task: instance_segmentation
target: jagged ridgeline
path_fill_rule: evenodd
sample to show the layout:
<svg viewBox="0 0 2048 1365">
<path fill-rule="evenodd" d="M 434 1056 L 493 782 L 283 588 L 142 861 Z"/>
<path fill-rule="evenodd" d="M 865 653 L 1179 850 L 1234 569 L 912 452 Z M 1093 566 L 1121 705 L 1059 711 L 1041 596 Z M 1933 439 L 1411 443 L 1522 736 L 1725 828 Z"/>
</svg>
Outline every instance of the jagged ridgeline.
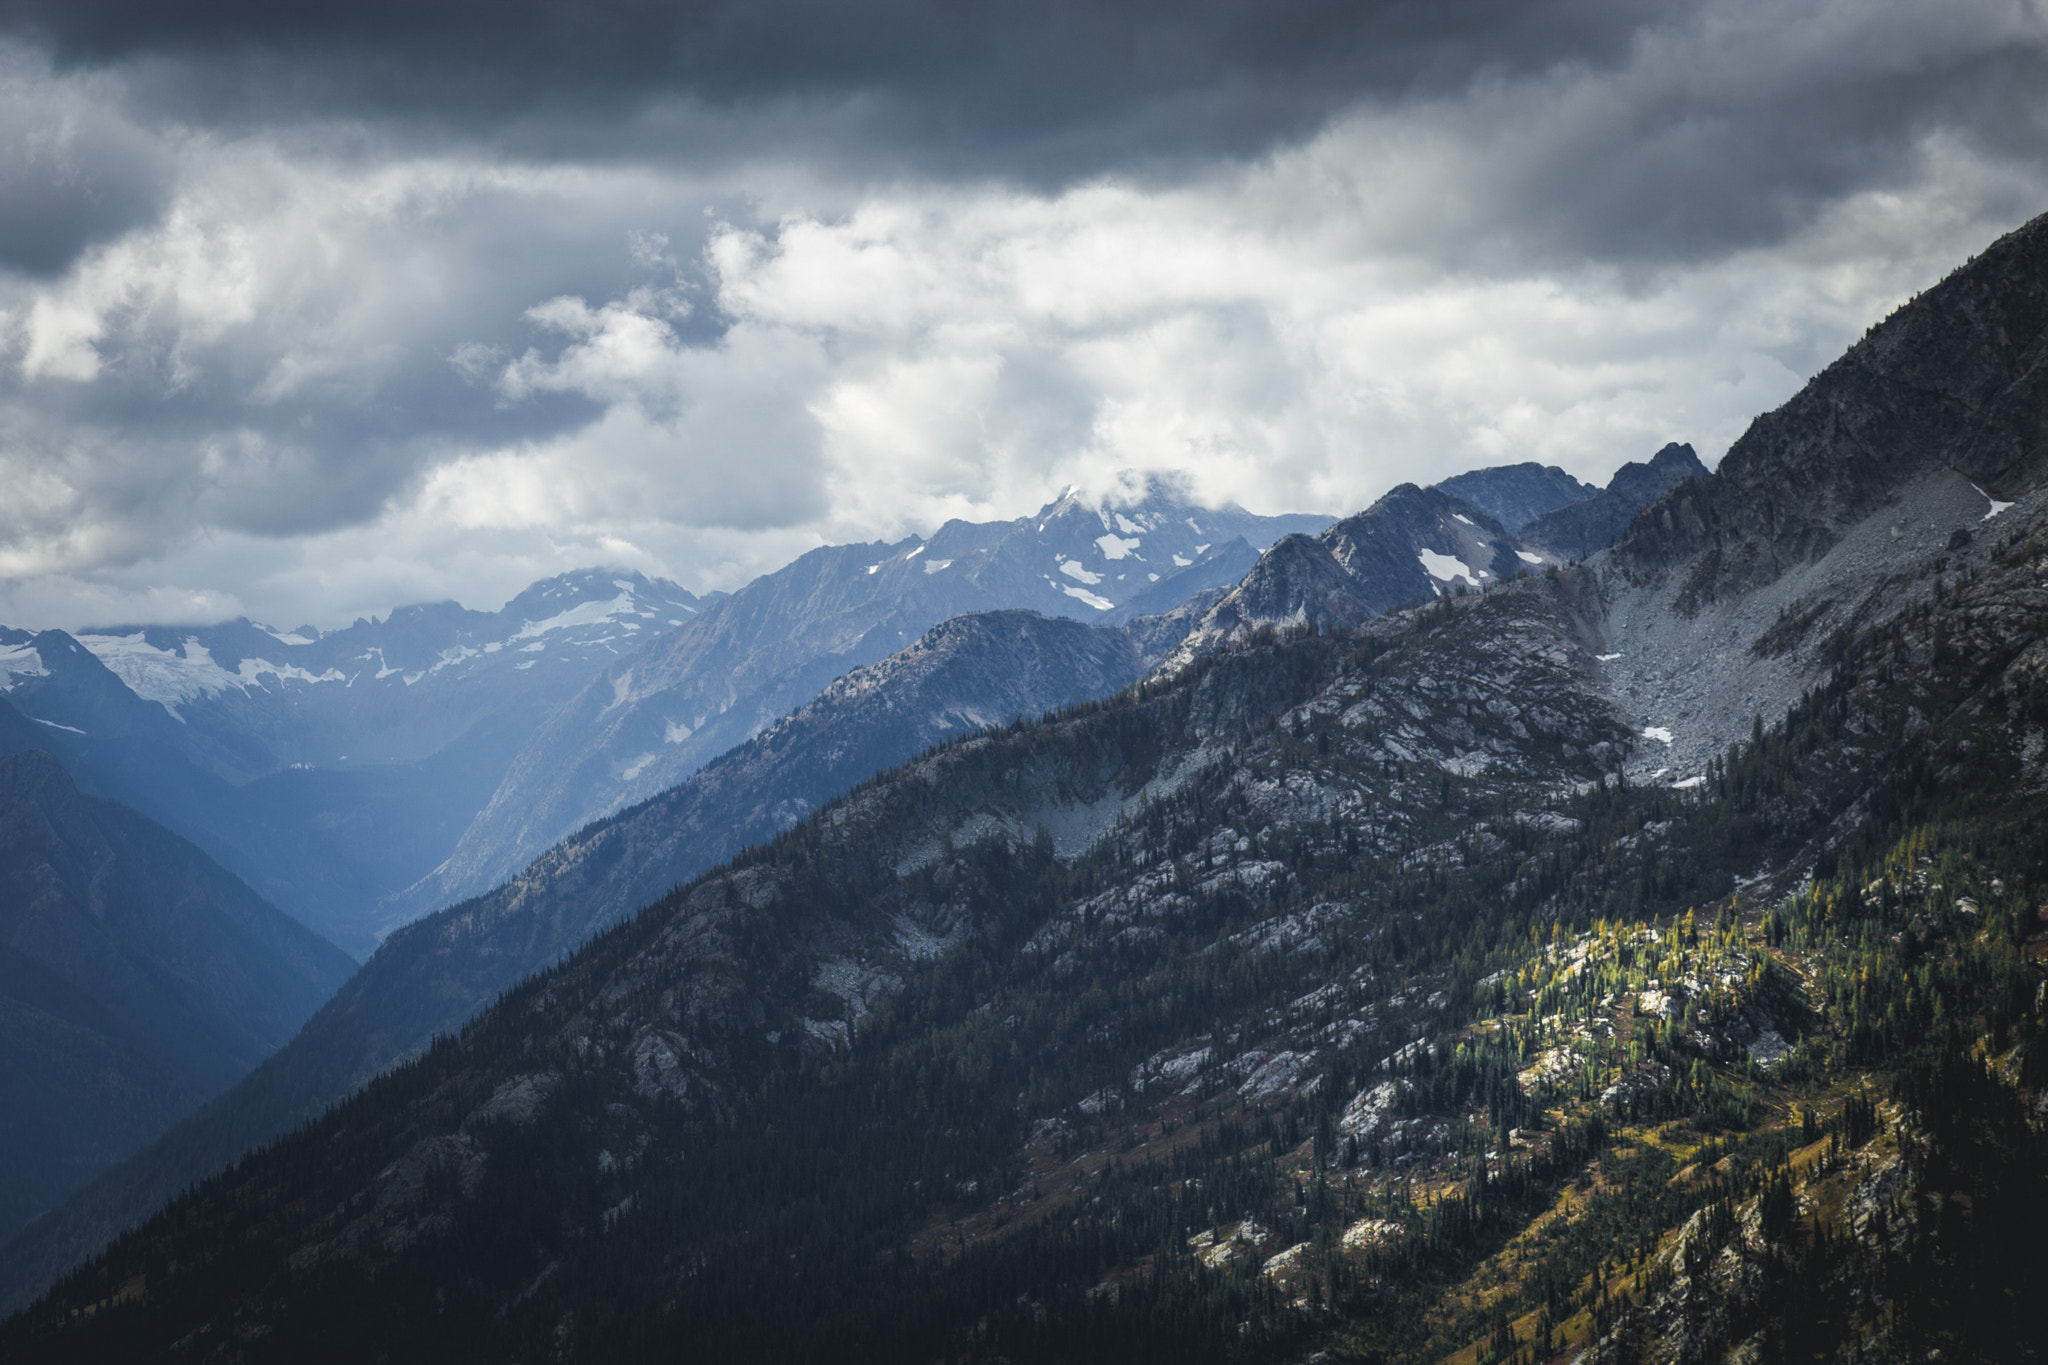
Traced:
<svg viewBox="0 0 2048 1365">
<path fill-rule="evenodd" d="M 1266 632 L 1104 701 L 951 744 L 865 784 L 796 828 L 657 902 L 316 1122 L 187 1194 L 0 1330 L 7 1359 L 466 1360 L 1450 1360 L 2025 1360 L 2040 1352 L 2029 1297 L 2048 1200 L 2042 971 L 2048 777 L 2048 520 L 2037 406 L 2031 442 L 1956 523 L 1891 535 L 1856 597 L 1763 623 L 1755 658 L 1808 679 L 1783 716 L 1758 716 L 1691 774 L 1653 780 L 1606 665 L 1631 591 L 1683 593 L 1696 621 L 1850 549 L 1862 520 L 1948 505 L 1904 493 L 1980 456 L 1943 450 L 1808 503 L 1794 554 L 1752 445 L 1739 487 L 1685 485 L 1635 523 L 1636 559 L 1533 575 L 1335 632 Z M 2048 228 L 2036 224 L 1926 296 L 1841 363 L 1915 382 L 1895 334 L 1937 336 L 1951 365 L 1978 343 L 2017 376 L 1954 419 L 2019 432 L 2002 394 L 2032 402 L 2048 312 L 1971 333 L 1986 288 L 2041 299 Z M 1765 453 L 1824 492 L 1834 478 L 1790 441 Z"/>
</svg>

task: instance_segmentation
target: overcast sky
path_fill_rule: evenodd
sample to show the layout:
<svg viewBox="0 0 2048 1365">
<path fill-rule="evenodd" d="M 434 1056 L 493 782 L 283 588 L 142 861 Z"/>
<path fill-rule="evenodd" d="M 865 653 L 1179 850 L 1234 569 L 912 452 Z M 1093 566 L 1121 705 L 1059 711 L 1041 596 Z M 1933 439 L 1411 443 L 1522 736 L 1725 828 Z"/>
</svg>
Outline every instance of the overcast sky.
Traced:
<svg viewBox="0 0 2048 1365">
<path fill-rule="evenodd" d="M 1267 511 L 1356 511 L 1395 483 L 1532 458 L 1594 480 L 1677 439 L 1709 461 L 1878 318 L 2048 203 L 2048 18 L 2033 0 L 1304 3 L 528 3 L 0 2 L 0 623 L 35 626 L 228 618 L 329 627 L 425 598 L 493 608 L 532 578 L 598 562 L 729 588 L 819 542 L 887 537 L 1033 510 L 1069 482 L 1100 489 L 1124 471 L 1176 471 L 1204 498 Z"/>
</svg>

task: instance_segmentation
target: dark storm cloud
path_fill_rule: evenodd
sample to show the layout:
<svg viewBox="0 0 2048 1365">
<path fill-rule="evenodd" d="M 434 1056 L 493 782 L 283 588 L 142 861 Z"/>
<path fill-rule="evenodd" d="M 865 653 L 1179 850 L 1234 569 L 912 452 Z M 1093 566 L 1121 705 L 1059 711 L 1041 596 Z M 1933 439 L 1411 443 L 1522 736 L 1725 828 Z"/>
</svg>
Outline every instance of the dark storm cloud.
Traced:
<svg viewBox="0 0 2048 1365">
<path fill-rule="evenodd" d="M 892 536 L 954 516 L 1015 515 L 1067 481 L 1118 467 L 1187 473 L 1212 495 L 1344 510 L 1399 482 L 1498 459 L 1543 458 L 1593 478 L 1676 437 L 1711 454 L 1890 305 L 2048 202 L 2048 25 L 2032 0 L 1837 0 L 1080 3 L 1076 0 L 740 0 L 667 4 L 443 0 L 205 3 L 0 0 L 0 540 L 0 602 L 31 600 L 46 621 L 191 613 L 236 598 L 292 621 L 388 609 L 386 580 L 484 602 L 540 571 L 604 558 L 712 586 L 820 540 Z M 323 584 L 352 576 L 364 598 L 328 603 Z M 366 577 L 357 561 L 412 566 Z"/>
<path fill-rule="evenodd" d="M 1310 132 L 1348 103 L 1459 88 L 1486 74 L 1513 76 L 1563 61 L 1614 62 L 1643 24 L 1672 19 L 1674 8 L 1611 0 L 1534 4 L 1489 0 L 1124 4 L 1037 0 L 971 4 L 908 0 L 691 0 L 673 4 L 499 0 L 166 4 L 143 0 L 15 0 L 0 6 L 0 25 L 49 48 L 64 66 L 133 65 L 148 96 L 180 114 L 233 123 L 313 116 L 402 121 L 562 156 L 757 153 L 792 135 L 897 170 L 1058 182 L 1107 170 L 1252 154 Z M 689 114 L 680 120 L 658 112 L 678 100 Z"/>
<path fill-rule="evenodd" d="M 153 218 L 161 207 L 169 181 L 168 169 L 152 142 L 116 116 L 82 101 L 54 108 L 26 99 L 0 82 L 0 268 L 46 277 L 68 266 L 80 250 Z"/>
<path fill-rule="evenodd" d="M 1935 134 L 1999 157 L 2040 162 L 2048 53 L 2021 21 L 1999 42 L 1997 7 L 1635 4 L 1627 0 L 1434 0 L 1120 4 L 1049 0 L 954 4 L 920 0 L 688 0 L 681 4 L 491 0 L 166 4 L 143 0 L 0 0 L 0 26 L 47 49 L 64 70 L 121 69 L 132 101 L 155 112 L 236 131 L 309 127 L 329 143 L 351 124 L 384 145 L 458 145 L 527 159 L 713 166 L 765 160 L 808 163 L 860 182 L 892 178 L 999 179 L 1046 191 L 1101 174 L 1169 181 L 1302 139 L 1353 108 L 1395 111 L 1461 101 L 1468 149 L 1494 140 L 1500 150 L 1409 235 L 1461 264 L 1689 260 L 1784 238 L 1843 196 L 1905 181 Z M 49 262 L 147 198 L 29 189 L 20 258 Z M 1596 92 L 1581 109 L 1531 109 L 1508 97 L 1550 81 Z"/>
</svg>

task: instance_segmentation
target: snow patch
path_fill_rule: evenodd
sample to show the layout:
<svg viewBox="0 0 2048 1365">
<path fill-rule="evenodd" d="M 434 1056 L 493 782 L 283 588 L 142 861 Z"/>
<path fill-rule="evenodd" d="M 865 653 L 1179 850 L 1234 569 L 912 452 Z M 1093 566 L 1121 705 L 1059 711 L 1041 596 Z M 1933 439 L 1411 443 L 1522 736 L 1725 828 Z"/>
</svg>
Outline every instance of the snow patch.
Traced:
<svg viewBox="0 0 2048 1365">
<path fill-rule="evenodd" d="M 1096 538 L 1095 543 L 1107 560 L 1121 560 L 1128 554 L 1139 547 L 1142 541 L 1138 538 L 1125 539 L 1113 534 L 1105 534 Z"/>
<path fill-rule="evenodd" d="M 1098 610 L 1107 611 L 1114 609 L 1114 603 L 1105 598 L 1081 588 L 1073 586 L 1063 586 L 1064 593 Z"/>
<path fill-rule="evenodd" d="M 11 686 L 14 678 L 47 676 L 47 671 L 38 653 L 31 645 L 24 644 L 16 646 L 0 646 L 0 681 L 0 687 Z"/>
<path fill-rule="evenodd" d="M 1668 728 L 1660 726 L 1649 726 L 1640 731 L 1645 738 L 1657 740 L 1668 746 L 1674 742 L 1674 737 Z"/>
<path fill-rule="evenodd" d="M 1983 489 L 1972 483 L 1972 488 L 1987 499 L 1990 509 L 1984 515 L 1983 520 L 1988 520 L 2011 508 L 2015 504 L 2009 501 L 2000 501 L 1992 497 Z"/>
<path fill-rule="evenodd" d="M 682 743 L 693 733 L 692 728 L 688 725 L 665 719 L 664 724 L 664 743 L 671 745 Z"/>
<path fill-rule="evenodd" d="M 79 728 L 40 718 L 33 718 L 37 723 L 51 728 L 65 731 L 83 736 L 88 733 Z"/>
<path fill-rule="evenodd" d="M 1430 576 L 1449 583 L 1462 576 L 1468 583 L 1476 583 L 1477 575 L 1461 560 L 1452 556 L 1425 549 L 1418 551 L 1418 558 L 1422 566 Z"/>
<path fill-rule="evenodd" d="M 1462 514 L 1456 513 L 1451 513 L 1454 519 L 1468 526 L 1472 526 L 1476 528 L 1476 524 Z"/>
<path fill-rule="evenodd" d="M 656 757 L 655 753 L 650 751 L 639 756 L 621 771 L 621 779 L 629 782 L 634 780 L 651 765 Z"/>
<path fill-rule="evenodd" d="M 934 574 L 949 568 L 954 561 L 946 559 L 928 560 L 924 567 L 925 574 L 929 575 Z"/>
<path fill-rule="evenodd" d="M 1706 779 L 1703 774 L 1695 776 L 1672 784 L 1674 789 L 1691 789 L 1703 786 Z"/>
<path fill-rule="evenodd" d="M 1544 562 L 1543 557 L 1525 550 L 1517 549 L 1515 552 L 1520 559 L 1529 564 L 1540 564 Z"/>
<path fill-rule="evenodd" d="M 1118 528 L 1126 534 L 1135 536 L 1141 534 L 1144 528 L 1120 512 L 1113 515 Z"/>
<path fill-rule="evenodd" d="M 1078 561 L 1062 560 L 1059 566 L 1060 572 L 1089 586 L 1093 586 L 1102 582 L 1104 575 L 1095 573 L 1082 566 Z"/>
<path fill-rule="evenodd" d="M 530 639 L 556 630 L 611 621 L 618 615 L 634 614 L 635 598 L 629 589 L 616 598 L 604 601 L 585 602 L 549 618 L 526 622 L 511 639 Z"/>
<path fill-rule="evenodd" d="M 1175 565 L 1181 567 L 1187 567 L 1192 565 L 1193 560 L 1177 553 L 1172 555 L 1172 559 Z"/>
<path fill-rule="evenodd" d="M 1603 663 L 1612 661 L 1623 657 L 1620 652 L 1595 655 L 1596 660 Z"/>
</svg>

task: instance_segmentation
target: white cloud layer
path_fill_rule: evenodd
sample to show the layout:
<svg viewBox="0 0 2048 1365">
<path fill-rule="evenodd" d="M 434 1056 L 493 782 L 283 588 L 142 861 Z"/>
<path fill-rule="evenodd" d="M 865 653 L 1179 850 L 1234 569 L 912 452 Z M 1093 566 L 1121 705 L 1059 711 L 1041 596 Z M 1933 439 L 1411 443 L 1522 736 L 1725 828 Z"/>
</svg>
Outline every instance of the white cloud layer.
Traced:
<svg viewBox="0 0 2048 1365">
<path fill-rule="evenodd" d="M 2048 203 L 2047 98 L 1996 141 L 1953 111 L 1954 90 L 1889 123 L 1885 156 L 1840 147 L 1843 163 L 1786 171 L 1749 110 L 1845 121 L 1907 65 L 1967 68 L 2043 41 L 2033 9 L 1985 3 L 1929 16 L 1921 6 L 1815 6 L 1793 25 L 1735 6 L 1640 40 L 1619 67 L 1563 66 L 1404 103 L 1360 104 L 1294 146 L 1161 179 L 1106 174 L 1054 190 L 940 179 L 870 183 L 797 158 L 738 164 L 518 162 L 453 144 L 427 153 L 341 126 L 275 132 L 148 125 L 124 113 L 115 77 L 58 74 L 17 51 L 0 64 L 0 127 L 74 129 L 85 152 L 152 168 L 153 208 L 110 227 L 60 270 L 0 277 L 0 621 L 37 626 L 232 616 L 327 626 L 424 597 L 494 606 L 536 576 L 599 561 L 727 588 L 819 541 L 894 536 L 956 516 L 1018 516 L 1070 482 L 1103 489 L 1123 471 L 1176 471 L 1202 495 L 1265 510 L 1355 511 L 1395 483 L 1532 458 L 1594 480 L 1671 440 L 1691 440 L 1708 461 L 1889 309 Z M 1716 180 L 1718 197 L 1675 183 L 1679 174 Z"/>
</svg>

